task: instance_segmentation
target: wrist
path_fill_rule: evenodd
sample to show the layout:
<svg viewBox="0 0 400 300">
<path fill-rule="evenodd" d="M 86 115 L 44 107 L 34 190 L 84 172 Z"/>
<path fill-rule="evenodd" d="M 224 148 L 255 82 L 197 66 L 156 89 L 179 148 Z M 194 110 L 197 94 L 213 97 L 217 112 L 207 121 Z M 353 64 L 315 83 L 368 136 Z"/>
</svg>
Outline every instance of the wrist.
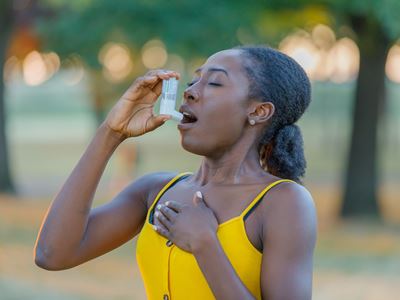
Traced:
<svg viewBox="0 0 400 300">
<path fill-rule="evenodd" d="M 193 255 L 197 257 L 199 256 L 206 255 L 206 252 L 211 249 L 218 245 L 219 241 L 217 236 L 216 233 L 211 233 L 206 235 L 205 235 L 200 239 L 197 240 L 196 244 L 192 247 L 192 251 Z"/>
<path fill-rule="evenodd" d="M 127 136 L 112 129 L 110 127 L 106 122 L 104 122 L 99 126 L 98 131 L 100 132 L 106 136 L 107 140 L 112 141 L 118 145 L 128 138 Z"/>
</svg>

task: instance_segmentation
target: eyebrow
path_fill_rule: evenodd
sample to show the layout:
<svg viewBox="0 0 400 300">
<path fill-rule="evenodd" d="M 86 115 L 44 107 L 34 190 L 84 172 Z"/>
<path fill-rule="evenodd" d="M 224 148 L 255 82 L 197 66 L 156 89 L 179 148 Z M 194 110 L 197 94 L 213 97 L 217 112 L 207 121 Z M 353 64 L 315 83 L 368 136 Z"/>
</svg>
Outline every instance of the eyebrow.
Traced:
<svg viewBox="0 0 400 300">
<path fill-rule="evenodd" d="M 212 67 L 208 69 L 207 68 L 207 72 L 221 72 L 225 73 L 226 76 L 229 77 L 228 73 L 225 69 L 221 68 Z M 198 68 L 194 73 L 198 73 L 202 71 L 202 68 Z"/>
</svg>

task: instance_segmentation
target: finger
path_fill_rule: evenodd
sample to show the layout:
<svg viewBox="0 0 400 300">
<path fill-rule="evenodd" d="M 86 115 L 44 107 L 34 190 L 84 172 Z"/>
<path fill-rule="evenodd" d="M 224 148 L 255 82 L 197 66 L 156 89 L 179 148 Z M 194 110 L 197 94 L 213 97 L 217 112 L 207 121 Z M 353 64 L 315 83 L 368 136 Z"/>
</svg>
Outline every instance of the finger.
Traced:
<svg viewBox="0 0 400 300">
<path fill-rule="evenodd" d="M 163 214 L 172 222 L 174 221 L 177 216 L 177 214 L 174 210 L 170 208 L 165 205 L 161 205 L 160 209 L 159 211 Z"/>
<path fill-rule="evenodd" d="M 147 72 L 145 76 L 157 76 L 161 78 L 162 79 L 168 79 L 172 77 L 174 77 L 178 79 L 179 81 L 180 77 L 180 74 L 177 72 L 171 70 L 157 69 L 155 70 L 151 70 L 148 72 Z"/>
<path fill-rule="evenodd" d="M 156 216 L 154 214 L 153 225 L 154 223 L 153 228 L 154 226 L 168 231 L 168 229 L 160 222 L 158 218 L 154 217 Z"/>
<path fill-rule="evenodd" d="M 145 77 L 148 76 L 152 77 L 154 76 L 159 78 L 160 80 L 153 86 L 152 87 L 153 92 L 157 95 L 157 98 L 161 95 L 162 91 L 162 80 L 167 80 L 171 78 L 177 78 L 179 81 L 180 77 L 180 74 L 176 72 L 172 71 L 162 70 L 154 70 L 149 72 L 148 72 Z"/>
<path fill-rule="evenodd" d="M 194 195 L 193 199 L 193 203 L 197 206 L 204 206 L 208 207 L 208 206 L 204 200 L 202 193 L 199 191 L 197 191 Z"/>
<path fill-rule="evenodd" d="M 176 78 L 178 81 L 180 78 L 180 74 L 176 72 L 169 72 L 167 73 L 162 73 L 158 75 L 160 78 L 164 80 L 172 78 Z"/>
<path fill-rule="evenodd" d="M 169 231 L 172 225 L 172 224 L 161 212 L 157 211 L 156 210 L 155 216 L 160 222 L 161 223 L 163 224 L 165 228 Z"/>
<path fill-rule="evenodd" d="M 143 87 L 147 87 L 151 89 L 156 95 L 154 101 L 161 95 L 162 91 L 163 80 L 167 80 L 171 78 L 175 78 L 179 79 L 179 74 L 175 72 L 171 72 L 169 73 L 157 73 L 153 75 L 147 75 L 140 79 L 137 86 L 138 88 Z"/>
<path fill-rule="evenodd" d="M 152 88 L 158 84 L 160 81 L 161 83 L 161 79 L 160 77 L 155 75 L 150 75 L 152 76 L 146 76 L 142 77 L 137 80 L 137 86 L 140 87 L 148 87 Z"/>
<path fill-rule="evenodd" d="M 143 92 L 143 88 L 149 87 L 147 88 L 153 89 L 154 86 L 157 86 L 158 82 L 162 83 L 162 81 L 156 76 L 146 76 L 144 77 L 140 77 L 135 80 L 123 95 L 122 98 L 124 98 L 127 100 L 136 99 Z M 158 96 L 154 98 L 154 102 L 156 100 Z"/>
<path fill-rule="evenodd" d="M 169 241 L 170 239 L 170 232 L 166 229 L 164 228 L 166 227 L 162 227 L 154 225 L 153 224 L 153 229 L 161 235 L 168 239 Z"/>
<path fill-rule="evenodd" d="M 168 207 L 171 208 L 177 212 L 178 212 L 178 213 L 182 211 L 183 205 L 175 201 L 168 201 L 164 204 Z"/>
<path fill-rule="evenodd" d="M 148 119 L 145 126 L 145 132 L 153 131 L 155 129 L 159 127 L 164 124 L 167 120 L 171 119 L 171 117 L 172 116 L 163 114 L 161 115 L 153 116 Z"/>
<path fill-rule="evenodd" d="M 163 85 L 162 81 L 160 81 L 154 86 L 153 91 L 156 95 L 157 98 L 159 98 L 162 92 L 162 85 Z"/>
</svg>

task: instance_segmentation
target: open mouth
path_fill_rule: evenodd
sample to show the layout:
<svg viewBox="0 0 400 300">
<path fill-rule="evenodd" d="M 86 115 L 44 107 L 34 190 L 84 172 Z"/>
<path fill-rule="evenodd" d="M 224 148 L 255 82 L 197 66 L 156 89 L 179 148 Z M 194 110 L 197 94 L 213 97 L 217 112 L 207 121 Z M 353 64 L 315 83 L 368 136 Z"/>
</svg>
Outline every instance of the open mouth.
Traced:
<svg viewBox="0 0 400 300">
<path fill-rule="evenodd" d="M 182 117 L 181 123 L 193 123 L 197 121 L 197 118 L 193 115 L 187 112 L 183 112 L 183 119 Z"/>
</svg>

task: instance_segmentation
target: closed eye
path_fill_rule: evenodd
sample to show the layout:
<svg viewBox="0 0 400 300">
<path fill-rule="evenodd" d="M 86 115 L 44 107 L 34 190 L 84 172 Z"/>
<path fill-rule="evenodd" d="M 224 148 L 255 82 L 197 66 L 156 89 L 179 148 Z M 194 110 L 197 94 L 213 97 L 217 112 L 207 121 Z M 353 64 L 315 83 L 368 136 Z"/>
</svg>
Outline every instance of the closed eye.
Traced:
<svg viewBox="0 0 400 300">
<path fill-rule="evenodd" d="M 222 84 L 211 82 L 210 81 L 209 85 L 218 86 L 222 86 Z M 189 87 L 196 83 L 196 81 L 192 81 L 194 82 L 190 82 L 186 84 L 187 86 L 188 87 Z"/>
<path fill-rule="evenodd" d="M 192 81 L 194 82 L 190 82 L 186 84 L 187 86 L 188 87 L 189 87 L 196 83 L 196 81 Z"/>
</svg>

